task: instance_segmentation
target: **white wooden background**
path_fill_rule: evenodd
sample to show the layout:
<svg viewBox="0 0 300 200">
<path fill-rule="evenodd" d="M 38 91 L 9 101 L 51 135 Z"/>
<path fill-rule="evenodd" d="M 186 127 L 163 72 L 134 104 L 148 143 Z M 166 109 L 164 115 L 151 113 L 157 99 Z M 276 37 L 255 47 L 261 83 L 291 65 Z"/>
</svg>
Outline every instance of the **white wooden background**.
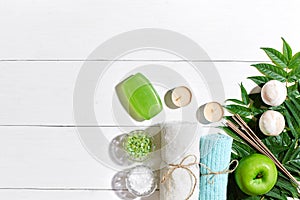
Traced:
<svg viewBox="0 0 300 200">
<path fill-rule="evenodd" d="M 70 199 L 75 200 L 118 199 L 111 185 L 111 181 L 116 172 L 102 165 L 93 159 L 81 145 L 74 126 L 72 108 L 72 98 L 75 81 L 84 59 L 100 44 L 113 36 L 123 32 L 141 28 L 160 28 L 172 30 L 188 36 L 204 48 L 211 58 L 221 74 L 227 97 L 239 97 L 238 82 L 245 81 L 248 88 L 252 87 L 245 78 L 258 73 L 248 65 L 254 62 L 268 60 L 259 47 L 266 46 L 281 48 L 280 37 L 284 37 L 294 49 L 300 51 L 300 28 L 299 24 L 300 14 L 300 1 L 296 0 L 283 1 L 277 0 L 244 1 L 236 0 L 154 0 L 150 1 L 140 0 L 0 0 L 0 199 L 13 200 L 35 200 L 48 199 L 65 200 Z M 135 64 L 164 63 L 181 65 L 177 60 L 146 55 L 136 55 L 125 61 L 117 61 Z M 158 199 L 158 193 L 151 198 Z"/>
</svg>

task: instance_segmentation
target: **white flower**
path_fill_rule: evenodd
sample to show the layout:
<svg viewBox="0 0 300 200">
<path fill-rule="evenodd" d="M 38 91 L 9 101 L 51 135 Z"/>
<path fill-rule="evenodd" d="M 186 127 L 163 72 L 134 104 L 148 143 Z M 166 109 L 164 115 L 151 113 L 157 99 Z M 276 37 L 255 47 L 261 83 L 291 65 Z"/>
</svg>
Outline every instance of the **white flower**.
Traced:
<svg viewBox="0 0 300 200">
<path fill-rule="evenodd" d="M 279 112 L 271 110 L 267 110 L 269 111 L 264 112 L 259 121 L 259 125 L 260 129 L 265 135 L 270 136 L 276 136 L 278 135 L 284 130 L 285 126 L 285 120 L 283 115 Z"/>
<path fill-rule="evenodd" d="M 264 103 L 271 106 L 278 106 L 282 104 L 285 100 L 287 95 L 287 90 L 286 86 L 281 82 L 276 80 L 272 80 L 268 82 L 262 87 L 261 94 L 261 96 Z"/>
</svg>

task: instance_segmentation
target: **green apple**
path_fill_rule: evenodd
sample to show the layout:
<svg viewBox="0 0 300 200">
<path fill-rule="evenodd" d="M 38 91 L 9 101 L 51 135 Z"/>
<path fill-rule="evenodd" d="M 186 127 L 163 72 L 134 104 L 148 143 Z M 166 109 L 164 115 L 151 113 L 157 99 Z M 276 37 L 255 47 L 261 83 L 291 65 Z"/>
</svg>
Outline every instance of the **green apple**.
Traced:
<svg viewBox="0 0 300 200">
<path fill-rule="evenodd" d="M 277 169 L 273 161 L 268 157 L 264 155 L 260 154 L 252 154 L 240 160 L 239 164 L 235 172 L 235 179 L 237 184 L 242 191 L 247 194 L 252 196 L 256 195 L 260 195 L 268 193 L 274 186 L 276 183 L 278 174 Z"/>
</svg>

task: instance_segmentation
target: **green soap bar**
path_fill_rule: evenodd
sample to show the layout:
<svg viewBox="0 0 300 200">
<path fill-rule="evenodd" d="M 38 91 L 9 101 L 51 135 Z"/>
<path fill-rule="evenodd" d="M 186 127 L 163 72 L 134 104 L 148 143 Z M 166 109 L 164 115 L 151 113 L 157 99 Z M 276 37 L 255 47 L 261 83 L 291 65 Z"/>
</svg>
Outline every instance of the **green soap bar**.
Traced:
<svg viewBox="0 0 300 200">
<path fill-rule="evenodd" d="M 116 91 L 120 101 L 124 108 L 129 113 L 132 118 L 138 121 L 148 120 L 152 118 L 156 115 L 161 112 L 162 108 L 162 104 L 160 99 L 157 93 L 150 82 L 145 76 L 140 73 L 131 76 L 126 79 L 120 83 L 116 87 Z"/>
</svg>

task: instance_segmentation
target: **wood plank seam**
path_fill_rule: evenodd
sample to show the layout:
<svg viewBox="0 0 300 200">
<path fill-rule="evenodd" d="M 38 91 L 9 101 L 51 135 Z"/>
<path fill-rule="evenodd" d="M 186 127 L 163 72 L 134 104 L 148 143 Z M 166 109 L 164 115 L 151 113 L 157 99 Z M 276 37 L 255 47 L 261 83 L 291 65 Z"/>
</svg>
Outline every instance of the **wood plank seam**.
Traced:
<svg viewBox="0 0 300 200">
<path fill-rule="evenodd" d="M 26 187 L 22 188 L 12 187 L 3 188 L 5 187 L 1 188 L 0 189 L 1 190 L 23 190 L 40 191 L 128 191 L 128 189 L 110 189 L 92 188 L 42 188 L 34 187 L 35 188 Z M 157 191 L 159 191 L 159 189 L 154 190 Z"/>
<path fill-rule="evenodd" d="M 84 61 L 91 62 L 137 62 L 141 61 L 146 62 L 213 62 L 220 63 L 224 62 L 225 63 L 250 63 L 263 62 L 270 63 L 270 61 L 264 60 L 188 60 L 180 59 L 176 60 L 168 59 L 118 59 L 114 60 L 106 59 L 0 59 L 0 62 L 86 62 Z"/>
</svg>

